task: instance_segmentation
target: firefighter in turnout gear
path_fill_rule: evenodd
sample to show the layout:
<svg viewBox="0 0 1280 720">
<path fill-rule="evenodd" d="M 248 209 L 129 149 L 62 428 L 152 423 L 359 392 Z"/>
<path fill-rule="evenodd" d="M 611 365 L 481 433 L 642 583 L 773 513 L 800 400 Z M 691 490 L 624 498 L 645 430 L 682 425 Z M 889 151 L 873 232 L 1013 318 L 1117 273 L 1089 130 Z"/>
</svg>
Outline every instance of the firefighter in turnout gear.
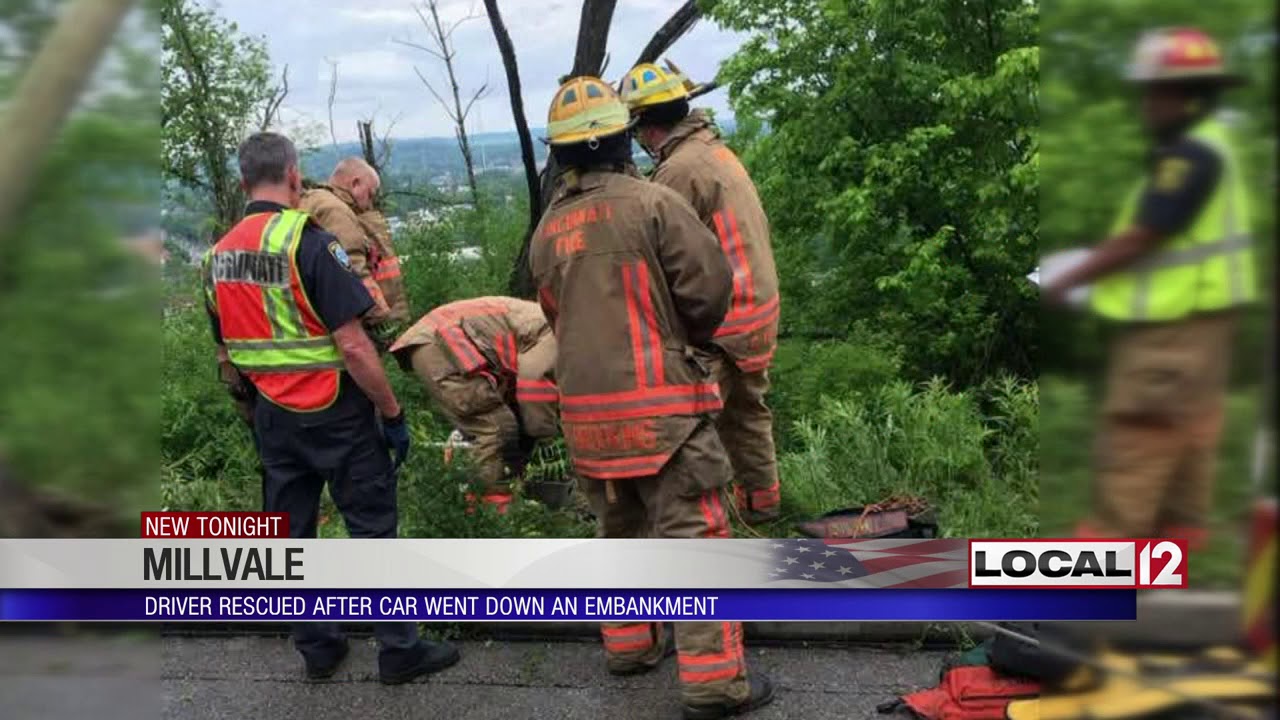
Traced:
<svg viewBox="0 0 1280 720">
<path fill-rule="evenodd" d="M 1227 72 L 1215 42 L 1198 30 L 1185 28 L 1151 31 L 1139 41 L 1128 76 L 1141 90 L 1144 121 L 1153 143 L 1145 175 L 1123 203 L 1112 233 L 1084 262 L 1045 287 L 1046 299 L 1060 303 L 1072 288 L 1093 282 L 1089 300 L 1093 312 L 1117 326 L 1109 356 L 1104 406 L 1097 440 L 1093 514 L 1077 531 L 1084 536 L 1183 537 L 1195 547 L 1205 539 L 1234 329 L 1242 307 L 1257 300 L 1255 259 L 1249 224 L 1248 185 L 1228 127 L 1214 114 L 1220 93 L 1239 80 Z"/>
<path fill-rule="evenodd" d="M 408 304 L 400 274 L 399 261 L 392 248 L 386 222 L 374 205 L 381 182 L 376 171 L 361 158 L 349 157 L 339 162 L 327 182 L 308 189 L 302 195 L 300 209 L 307 213 L 324 229 L 337 237 L 350 260 L 352 270 L 361 280 L 375 301 L 375 306 L 365 317 L 365 325 L 377 345 L 383 349 L 410 318 Z"/>
<path fill-rule="evenodd" d="M 255 403 L 253 428 L 263 470 L 264 511 L 288 513 L 291 538 L 316 538 L 319 501 L 326 484 L 352 538 L 394 538 L 397 534 L 396 475 L 388 450 L 394 451 L 397 466 L 408 453 L 410 440 L 403 414 L 360 319 L 375 303 L 356 276 L 340 243 L 295 208 L 302 188 L 295 147 L 285 136 L 261 132 L 248 138 L 238 150 L 242 184 L 250 199 L 244 218 L 219 241 L 205 258 L 206 303 L 220 363 L 230 363 L 260 399 Z M 381 682 L 396 685 L 445 668 L 458 661 L 458 651 L 450 645 L 422 641 L 413 622 L 375 623 Z M 348 652 L 348 644 L 335 623 L 303 623 L 294 625 L 294 644 L 304 657 L 307 677 L 316 680 L 333 676 Z"/>
<path fill-rule="evenodd" d="M 722 141 L 710 118 L 702 110 L 690 110 L 689 99 L 699 90 L 674 68 L 669 71 L 652 64 L 641 64 L 624 77 L 622 96 L 637 120 L 636 139 L 656 160 L 652 181 L 670 188 L 690 203 L 704 224 L 714 233 L 733 271 L 733 291 L 729 310 L 715 335 L 717 380 L 724 405 L 716 426 L 733 466 L 737 504 L 744 519 L 753 524 L 778 518 L 781 500 L 770 409 L 764 400 L 769 387 L 768 369 L 775 351 L 779 316 L 778 282 L 766 217 L 754 185 L 740 161 Z"/>
<path fill-rule="evenodd" d="M 540 301 L 557 339 L 556 381 L 559 387 L 561 420 L 573 465 L 596 517 L 599 537 L 727 538 L 731 532 L 722 499 L 732 471 L 710 418 L 722 406 L 707 357 L 699 348 L 710 342 L 731 302 L 733 274 L 711 233 L 686 202 L 667 187 L 643 181 L 631 162 L 628 111 L 615 91 L 596 77 L 576 77 L 562 84 L 549 109 L 548 142 L 563 173 L 556 180 L 551 203 L 533 235 L 529 259 Z M 741 623 L 677 622 L 674 635 L 685 718 L 721 718 L 768 704 L 774 695 L 767 677 L 746 671 Z M 668 653 L 670 641 L 659 623 L 605 624 L 603 634 L 608 669 L 617 675 L 653 670 Z"/>
<path fill-rule="evenodd" d="M 509 297 L 484 297 L 442 305 L 430 312 L 397 339 L 390 349 L 404 370 L 415 373 L 452 425 L 472 440 L 471 454 L 477 473 L 474 481 L 481 502 L 505 513 L 512 499 L 511 482 L 522 474 L 536 439 L 556 436 L 558 429 L 556 410 L 558 397 L 553 375 L 556 352 L 555 339 L 538 304 Z"/>
</svg>

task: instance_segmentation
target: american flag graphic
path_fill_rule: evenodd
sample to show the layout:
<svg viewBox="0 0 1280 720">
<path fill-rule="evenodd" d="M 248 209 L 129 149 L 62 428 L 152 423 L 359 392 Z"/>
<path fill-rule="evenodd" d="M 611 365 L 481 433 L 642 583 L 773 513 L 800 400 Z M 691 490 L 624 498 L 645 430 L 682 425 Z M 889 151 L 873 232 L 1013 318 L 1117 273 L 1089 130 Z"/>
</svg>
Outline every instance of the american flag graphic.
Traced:
<svg viewBox="0 0 1280 720">
<path fill-rule="evenodd" d="M 966 539 L 805 539 L 780 539 L 772 542 L 767 587 L 921 588 L 925 589 L 966 588 L 968 584 L 968 547 Z"/>
</svg>

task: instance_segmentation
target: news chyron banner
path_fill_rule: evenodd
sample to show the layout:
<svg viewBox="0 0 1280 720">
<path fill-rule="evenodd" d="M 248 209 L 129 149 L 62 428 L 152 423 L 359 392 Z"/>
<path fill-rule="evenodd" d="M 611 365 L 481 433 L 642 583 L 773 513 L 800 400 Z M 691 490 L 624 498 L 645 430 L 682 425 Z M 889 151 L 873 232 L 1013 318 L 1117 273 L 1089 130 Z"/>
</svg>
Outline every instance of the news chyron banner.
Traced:
<svg viewBox="0 0 1280 720">
<path fill-rule="evenodd" d="M 0 621 L 220 622 L 309 621 L 677 621 L 681 620 L 820 621 L 1128 620 L 1136 616 L 1136 589 L 1186 587 L 1186 544 L 1179 540 L 752 539 L 732 540 L 491 539 L 289 540 L 287 516 L 261 513 L 143 513 L 140 538 L 103 540 L 0 540 Z"/>
</svg>

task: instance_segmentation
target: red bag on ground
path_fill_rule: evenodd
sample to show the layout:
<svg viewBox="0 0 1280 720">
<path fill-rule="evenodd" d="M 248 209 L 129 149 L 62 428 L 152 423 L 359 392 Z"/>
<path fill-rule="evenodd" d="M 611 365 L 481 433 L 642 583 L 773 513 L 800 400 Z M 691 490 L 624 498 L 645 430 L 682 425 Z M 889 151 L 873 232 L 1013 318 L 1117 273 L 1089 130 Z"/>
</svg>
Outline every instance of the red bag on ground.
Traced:
<svg viewBox="0 0 1280 720">
<path fill-rule="evenodd" d="M 900 702 L 918 716 L 927 720 L 1004 720 L 1006 708 L 1012 700 L 1038 697 L 1042 685 L 1037 681 L 1000 675 L 986 665 L 966 665 L 946 670 L 938 686 L 903 696 Z"/>
</svg>

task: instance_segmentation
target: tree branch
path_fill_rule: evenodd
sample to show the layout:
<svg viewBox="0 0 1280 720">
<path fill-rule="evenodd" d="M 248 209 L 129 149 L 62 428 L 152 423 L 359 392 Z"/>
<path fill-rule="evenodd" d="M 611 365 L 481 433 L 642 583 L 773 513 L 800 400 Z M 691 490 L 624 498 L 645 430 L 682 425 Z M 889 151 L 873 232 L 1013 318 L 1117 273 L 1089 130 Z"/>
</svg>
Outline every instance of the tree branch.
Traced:
<svg viewBox="0 0 1280 720">
<path fill-rule="evenodd" d="M 455 124 L 460 121 L 453 113 L 449 106 L 448 102 L 439 94 L 416 66 L 413 68 L 419 78 L 439 103 L 446 114 Z"/>
<path fill-rule="evenodd" d="M 392 39 L 393 42 L 423 51 L 433 56 L 442 61 L 446 60 L 445 56 L 436 50 L 420 44 L 400 39 Z"/>
<path fill-rule="evenodd" d="M 338 144 L 336 137 L 336 133 L 334 119 L 334 110 L 338 81 L 338 70 L 339 62 L 325 59 L 331 65 L 331 74 L 328 98 L 328 116 L 332 145 L 336 148 Z"/>
<path fill-rule="evenodd" d="M 691 30 L 697 23 L 703 13 L 703 6 L 709 6 L 713 4 L 703 0 L 687 0 L 656 32 L 642 51 L 635 64 L 656 62 L 672 45 Z"/>
<path fill-rule="evenodd" d="M 283 67 L 281 79 L 281 86 L 272 91 L 272 95 L 268 98 L 260 126 L 260 130 L 265 132 L 271 125 L 274 117 L 278 115 L 279 110 L 289 91 L 288 74 L 288 64 Z"/>
</svg>

